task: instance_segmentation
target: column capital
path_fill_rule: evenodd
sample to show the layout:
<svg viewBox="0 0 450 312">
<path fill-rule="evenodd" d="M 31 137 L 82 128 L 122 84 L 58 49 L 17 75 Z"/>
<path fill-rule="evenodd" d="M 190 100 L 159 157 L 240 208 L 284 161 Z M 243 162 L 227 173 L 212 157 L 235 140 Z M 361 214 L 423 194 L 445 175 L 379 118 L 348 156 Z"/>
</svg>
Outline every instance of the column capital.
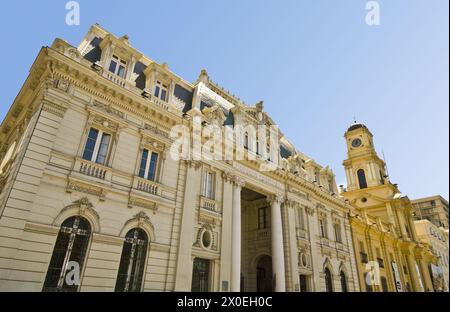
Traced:
<svg viewBox="0 0 450 312">
<path fill-rule="evenodd" d="M 222 173 L 222 177 L 225 182 L 228 182 L 232 183 L 233 181 L 234 176 L 229 172 L 227 171 L 223 171 Z"/>
<path fill-rule="evenodd" d="M 186 165 L 187 166 L 190 168 L 195 168 L 193 169 L 197 170 L 201 167 L 201 163 L 200 161 L 192 160 L 183 160 L 183 161 Z"/>
<path fill-rule="evenodd" d="M 276 203 L 280 204 L 284 201 L 284 197 L 282 195 L 278 194 L 273 194 L 268 196 L 267 197 L 267 202 L 271 205 L 275 204 Z"/>
<path fill-rule="evenodd" d="M 294 208 L 298 208 L 300 207 L 300 203 L 299 203 L 295 201 L 290 199 L 286 199 L 284 202 L 284 205 L 288 207 Z"/>
<path fill-rule="evenodd" d="M 238 176 L 232 176 L 232 178 L 231 178 L 234 185 L 239 188 L 243 188 L 245 185 L 245 180 L 241 178 Z"/>
<path fill-rule="evenodd" d="M 308 215 L 313 216 L 315 212 L 315 209 L 309 206 L 306 206 L 305 209 Z"/>
</svg>

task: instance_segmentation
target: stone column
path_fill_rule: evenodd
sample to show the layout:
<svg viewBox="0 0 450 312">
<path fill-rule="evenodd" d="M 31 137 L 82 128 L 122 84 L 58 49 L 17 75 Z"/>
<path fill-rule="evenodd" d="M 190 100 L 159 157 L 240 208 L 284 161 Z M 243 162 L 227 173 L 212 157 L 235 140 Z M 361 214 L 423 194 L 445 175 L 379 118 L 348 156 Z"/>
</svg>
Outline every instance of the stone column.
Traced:
<svg viewBox="0 0 450 312">
<path fill-rule="evenodd" d="M 220 275 L 221 291 L 230 291 L 231 271 L 232 249 L 232 232 L 233 234 L 232 225 L 233 195 L 233 191 L 232 178 L 229 174 L 224 172 L 222 175 L 223 181 L 223 188 L 222 211 L 222 232 L 221 239 L 222 237 L 221 250 Z M 228 285 L 225 287 L 223 286 Z"/>
<path fill-rule="evenodd" d="M 320 277 L 321 263 L 316 263 L 316 259 L 319 252 L 317 245 L 318 238 L 319 234 L 318 221 L 317 215 L 315 213 L 315 208 L 309 206 L 305 208 L 307 214 L 308 230 L 308 234 L 310 242 L 311 254 L 312 263 L 311 263 L 313 271 L 312 280 L 311 290 L 317 292 L 321 291 L 320 284 Z"/>
<path fill-rule="evenodd" d="M 427 263 L 426 258 L 422 257 L 421 258 L 417 258 L 417 260 L 420 264 L 422 281 L 423 281 L 425 291 L 429 291 L 433 292 L 434 290 L 433 283 L 431 278 L 429 269 Z"/>
<path fill-rule="evenodd" d="M 422 292 L 419 281 L 419 277 L 417 273 L 416 265 L 415 260 L 413 254 L 409 251 L 405 254 L 408 266 L 408 269 L 410 277 L 412 284 L 413 291 L 418 292 Z"/>
<path fill-rule="evenodd" d="M 285 274 L 284 254 L 283 245 L 283 232 L 282 228 L 281 211 L 281 201 L 280 197 L 275 195 L 269 198 L 269 202 L 271 206 L 271 221 L 272 261 L 273 273 L 275 281 L 275 292 L 282 292 L 286 291 Z"/>
<path fill-rule="evenodd" d="M 240 292 L 241 266 L 241 191 L 245 183 L 241 178 L 235 177 L 233 180 L 234 183 L 233 188 L 233 197 L 232 220 L 232 250 L 231 273 L 231 292 Z"/>
<path fill-rule="evenodd" d="M 184 205 L 182 213 L 180 229 L 177 265 L 175 285 L 175 291 L 191 291 L 193 262 L 192 253 L 192 246 L 194 242 L 194 228 L 196 206 L 199 187 L 201 183 L 200 163 L 195 161 L 188 160 L 184 161 L 187 167 L 186 174 Z"/>
<path fill-rule="evenodd" d="M 295 209 L 299 209 L 299 204 L 295 202 L 290 200 L 286 200 L 283 206 L 283 224 L 284 234 L 283 238 L 285 245 L 285 257 L 286 262 L 285 262 L 289 269 L 286 276 L 287 284 L 287 291 L 299 291 L 299 283 L 298 260 L 297 235 L 296 222 L 296 218 Z"/>
</svg>

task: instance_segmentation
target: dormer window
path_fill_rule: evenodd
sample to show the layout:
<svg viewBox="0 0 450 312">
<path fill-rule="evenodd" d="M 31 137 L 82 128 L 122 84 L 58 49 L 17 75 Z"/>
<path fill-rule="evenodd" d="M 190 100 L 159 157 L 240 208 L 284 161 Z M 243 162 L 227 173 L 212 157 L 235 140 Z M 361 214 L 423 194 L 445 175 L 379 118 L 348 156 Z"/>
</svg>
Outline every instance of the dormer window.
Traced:
<svg viewBox="0 0 450 312">
<path fill-rule="evenodd" d="M 121 59 L 115 55 L 113 55 L 111 61 L 109 68 L 109 71 L 114 74 L 122 78 L 126 78 L 125 77 L 127 62 Z"/>
<path fill-rule="evenodd" d="M 154 96 L 164 101 L 167 101 L 167 92 L 168 88 L 167 85 L 163 84 L 159 81 L 157 81 L 156 84 L 155 89 Z"/>
</svg>

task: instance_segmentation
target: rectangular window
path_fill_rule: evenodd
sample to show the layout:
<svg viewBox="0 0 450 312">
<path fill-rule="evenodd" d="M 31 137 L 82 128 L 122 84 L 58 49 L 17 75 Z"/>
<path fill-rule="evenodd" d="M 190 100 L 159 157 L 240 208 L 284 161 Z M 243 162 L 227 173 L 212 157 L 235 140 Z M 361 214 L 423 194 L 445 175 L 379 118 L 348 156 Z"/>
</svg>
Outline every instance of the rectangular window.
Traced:
<svg viewBox="0 0 450 312">
<path fill-rule="evenodd" d="M 147 179 L 152 181 L 156 181 L 156 176 L 158 164 L 158 153 L 152 152 L 151 151 L 151 155 L 149 151 L 150 150 L 144 149 L 142 155 L 140 166 L 139 175 L 139 177 Z"/>
<path fill-rule="evenodd" d="M 298 218 L 298 227 L 301 229 L 305 229 L 305 225 L 304 218 L 303 208 L 301 207 L 297 210 Z"/>
<path fill-rule="evenodd" d="M 210 199 L 214 199 L 214 175 L 212 172 L 206 171 L 205 170 L 203 185 L 203 195 L 208 198 Z"/>
<path fill-rule="evenodd" d="M 327 231 L 327 224 L 326 220 L 322 219 L 319 219 L 319 223 L 320 227 L 321 235 L 323 238 L 328 238 Z"/>
<path fill-rule="evenodd" d="M 167 92 L 168 88 L 167 85 L 162 84 L 161 82 L 157 81 L 156 84 L 155 89 L 154 96 L 164 101 L 167 101 Z"/>
<path fill-rule="evenodd" d="M 104 165 L 106 162 L 110 143 L 111 135 L 103 132 L 103 131 L 95 129 L 96 128 L 91 128 L 89 132 L 84 151 L 83 155 L 83 159 L 91 161 Z"/>
<path fill-rule="evenodd" d="M 335 223 L 334 225 L 335 239 L 338 243 L 342 243 L 341 228 L 340 224 L 339 223 Z"/>
<path fill-rule="evenodd" d="M 267 227 L 267 207 L 263 207 L 258 209 L 258 229 L 266 229 Z"/>
<path fill-rule="evenodd" d="M 123 78 L 125 77 L 126 67 L 126 61 L 122 60 L 118 57 L 114 55 L 113 56 L 109 67 L 109 71 L 114 74 L 118 75 L 119 77 Z"/>
</svg>

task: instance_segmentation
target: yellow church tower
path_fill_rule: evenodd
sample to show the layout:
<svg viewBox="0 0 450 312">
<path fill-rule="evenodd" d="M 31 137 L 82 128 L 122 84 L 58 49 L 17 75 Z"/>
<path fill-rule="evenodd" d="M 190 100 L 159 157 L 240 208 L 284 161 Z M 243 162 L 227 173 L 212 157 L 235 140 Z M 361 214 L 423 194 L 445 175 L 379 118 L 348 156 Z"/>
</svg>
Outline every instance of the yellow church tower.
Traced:
<svg viewBox="0 0 450 312">
<path fill-rule="evenodd" d="M 392 184 L 389 180 L 385 163 L 378 155 L 373 144 L 373 135 L 364 124 L 354 122 L 345 133 L 345 138 L 347 146 L 347 159 L 342 163 L 345 169 L 347 181 L 347 188 L 342 190 L 341 194 L 351 205 L 350 219 L 361 289 L 368 291 L 429 291 L 433 289 L 429 266 L 435 259 L 428 247 L 420 244 L 415 231 L 412 215 L 413 209 L 409 198 L 401 193 L 396 184 Z"/>
</svg>

